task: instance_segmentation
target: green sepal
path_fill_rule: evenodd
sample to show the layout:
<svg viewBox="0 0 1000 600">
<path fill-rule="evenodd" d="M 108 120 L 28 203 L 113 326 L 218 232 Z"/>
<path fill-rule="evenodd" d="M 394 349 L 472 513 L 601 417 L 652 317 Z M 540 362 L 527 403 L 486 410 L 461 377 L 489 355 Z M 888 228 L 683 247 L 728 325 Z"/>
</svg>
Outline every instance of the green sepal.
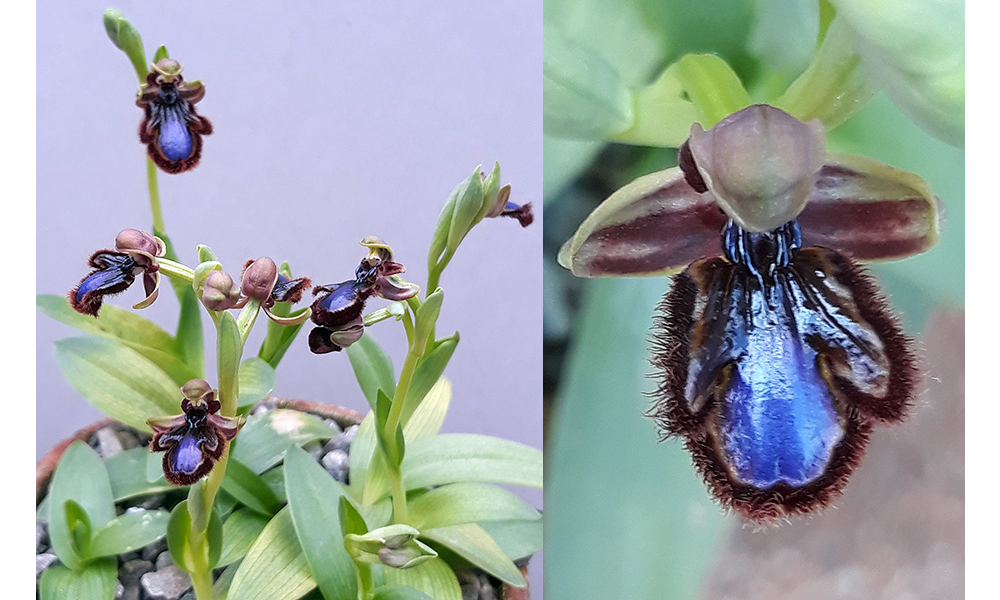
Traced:
<svg viewBox="0 0 1000 600">
<path fill-rule="evenodd" d="M 123 51 L 129 59 L 135 70 L 140 83 L 144 82 L 150 65 L 146 62 L 144 49 L 141 37 L 137 30 L 124 16 L 120 11 L 113 9 L 107 9 L 104 14 L 104 25 L 108 36 L 114 45 Z"/>
<path fill-rule="evenodd" d="M 473 221 L 473 227 L 483 220 L 494 203 L 496 202 L 498 193 L 500 189 L 500 169 L 499 162 L 495 162 L 493 169 L 486 177 L 483 181 L 483 201 L 479 212 Z"/>
<path fill-rule="evenodd" d="M 461 182 L 456 189 L 455 195 L 456 199 L 454 209 L 448 231 L 446 247 L 452 254 L 456 251 L 461 242 L 470 230 L 476 217 L 481 210 L 483 199 L 483 183 L 480 170 L 481 166 L 477 166 L 470 176 Z"/>
<path fill-rule="evenodd" d="M 750 97 L 739 78 L 725 60 L 712 54 L 687 54 L 677 61 L 678 76 L 683 84 L 685 91 L 695 106 L 699 121 L 704 128 L 708 129 L 727 116 L 750 105 Z"/>
<path fill-rule="evenodd" d="M 213 271 L 223 271 L 222 263 L 213 259 L 208 261 L 204 261 L 195 267 L 194 271 L 193 280 L 191 286 L 198 298 L 201 299 L 204 293 L 205 283 L 208 275 Z"/>
<path fill-rule="evenodd" d="M 168 58 L 169 54 L 165 45 L 161 45 L 155 51 L 153 60 L 153 64 L 157 63 L 164 58 Z"/>
<path fill-rule="evenodd" d="M 218 261 L 216 254 L 208 246 L 200 243 L 197 247 L 198 256 L 201 263 L 207 262 Z M 161 48 L 165 49 L 162 45 Z"/>
<path fill-rule="evenodd" d="M 428 257 L 428 271 L 432 272 L 442 258 L 442 255 L 445 251 L 447 247 L 449 229 L 453 218 L 457 198 L 458 188 L 457 186 L 450 194 L 440 214 L 429 246 Z"/>
</svg>

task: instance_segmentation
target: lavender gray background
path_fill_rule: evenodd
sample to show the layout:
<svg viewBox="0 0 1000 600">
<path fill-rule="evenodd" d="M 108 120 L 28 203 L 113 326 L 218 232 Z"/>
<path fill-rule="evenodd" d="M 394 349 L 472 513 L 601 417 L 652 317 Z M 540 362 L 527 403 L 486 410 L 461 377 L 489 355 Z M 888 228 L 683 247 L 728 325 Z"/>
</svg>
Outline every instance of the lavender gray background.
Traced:
<svg viewBox="0 0 1000 600">
<path fill-rule="evenodd" d="M 214 123 L 216 132 L 205 139 L 202 164 L 189 174 L 159 176 L 165 223 L 183 261 L 194 262 L 196 243 L 209 244 L 232 274 L 246 259 L 267 255 L 322 284 L 348 279 L 364 251 L 357 241 L 371 233 L 391 243 L 411 282 L 426 282 L 426 251 L 439 211 L 452 188 L 481 163 L 486 171 L 498 159 L 515 201 L 541 203 L 541 16 L 539 3 L 302 2 L 295 9 L 274 1 L 178 2 L 116 2 L 141 33 L 149 56 L 162 43 L 184 66 L 187 79 L 203 79 L 208 93 L 197 109 Z M 101 21 L 107 0 L 37 3 L 37 293 L 66 294 L 88 271 L 86 262 L 92 251 L 112 245 L 116 232 L 125 227 L 151 229 L 145 174 L 145 150 L 136 137 L 142 111 L 134 105 L 137 80 L 128 59 L 108 41 Z M 522 230 L 514 220 L 487 220 L 471 233 L 442 279 L 446 299 L 438 330 L 442 336 L 459 329 L 462 341 L 446 373 L 453 383 L 453 403 L 443 431 L 497 435 L 542 448 L 541 222 Z M 54 361 L 53 342 L 79 332 L 40 315 L 37 319 L 37 457 L 75 430 L 101 416 L 64 381 Z M 335 403 L 365 412 L 368 407 L 353 378 L 346 355 L 311 355 L 303 331 L 279 368 L 277 395 Z M 400 326 L 387 321 L 370 329 L 400 368 L 406 339 Z M 168 288 L 144 315 L 170 330 L 176 321 L 177 304 Z M 124 307 L 141 299 L 141 289 L 133 289 L 111 301 Z M 527 489 L 521 495 L 540 508 L 541 491 Z M 247 348 L 254 355 L 264 328 L 259 326 Z M 205 339 L 215 340 L 208 318 Z M 386 305 L 375 298 L 368 309 Z M 542 597 L 539 576 L 534 596 Z"/>
</svg>

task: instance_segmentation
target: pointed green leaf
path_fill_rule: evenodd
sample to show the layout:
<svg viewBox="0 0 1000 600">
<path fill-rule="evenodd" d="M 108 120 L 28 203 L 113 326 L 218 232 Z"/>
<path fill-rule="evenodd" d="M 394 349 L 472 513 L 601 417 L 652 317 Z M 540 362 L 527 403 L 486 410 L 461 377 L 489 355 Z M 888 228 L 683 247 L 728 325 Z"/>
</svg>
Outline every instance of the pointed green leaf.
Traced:
<svg viewBox="0 0 1000 600">
<path fill-rule="evenodd" d="M 412 440 L 402 467 L 408 490 L 459 482 L 489 482 L 542 488 L 542 451 L 508 440 L 473 434 L 443 434 L 430 437 Z"/>
<path fill-rule="evenodd" d="M 517 496 L 497 486 L 483 483 L 456 483 L 435 488 L 415 499 L 410 505 L 408 522 L 420 530 L 433 529 L 468 523 L 497 520 L 527 520 L 540 518 L 540 513 Z"/>
<path fill-rule="evenodd" d="M 104 526 L 95 531 L 89 547 L 89 554 L 94 557 L 103 556 L 113 556 L 141 548 L 165 536 L 170 515 L 167 511 L 155 510 L 143 510 L 136 512 L 127 512 L 113 519 Z"/>
<path fill-rule="evenodd" d="M 220 315 L 218 324 L 217 347 L 217 363 L 219 399 L 223 406 L 236 406 L 240 392 L 239 383 L 239 375 L 240 361 L 243 349 L 243 343 L 235 317 L 228 311 L 223 311 Z"/>
<path fill-rule="evenodd" d="M 216 567 L 227 566 L 243 558 L 253 543 L 269 521 L 269 517 L 248 508 L 243 508 L 233 512 L 225 521 L 223 527 L 223 542 L 221 555 Z"/>
<path fill-rule="evenodd" d="M 370 411 L 363 419 L 352 443 L 350 452 L 349 475 L 350 486 L 354 497 L 360 499 L 362 493 L 366 486 L 366 480 L 374 467 L 372 463 L 376 448 L 375 421 L 374 412 Z M 384 469 L 384 461 L 381 468 Z"/>
<path fill-rule="evenodd" d="M 204 378 L 205 369 L 204 346 L 204 334 L 201 322 L 201 314 L 202 306 L 191 287 L 186 286 L 180 294 L 180 313 L 176 337 L 179 354 L 192 371 L 196 373 L 198 378 Z"/>
<path fill-rule="evenodd" d="M 175 564 L 184 571 L 190 573 L 196 567 L 190 540 L 191 526 L 191 519 L 188 508 L 188 500 L 183 500 L 175 506 L 171 512 L 167 525 L 166 533 L 168 549 Z"/>
<path fill-rule="evenodd" d="M 386 584 L 390 586 L 406 586 L 414 589 L 436 600 L 462 600 L 462 592 L 455 573 L 445 561 L 437 556 L 411 568 L 399 569 L 385 568 L 385 576 Z"/>
<path fill-rule="evenodd" d="M 368 532 L 367 524 L 362 516 L 346 496 L 342 495 L 338 502 L 338 514 L 341 531 L 344 535 L 350 534 L 363 535 Z"/>
<path fill-rule="evenodd" d="M 271 394 L 276 384 L 276 374 L 274 369 L 265 361 L 257 357 L 245 359 L 241 364 L 239 370 L 239 398 L 238 407 L 250 406 L 262 400 Z"/>
<path fill-rule="evenodd" d="M 67 517 L 66 502 L 73 501 L 83 510 L 89 519 L 90 527 L 101 528 L 115 516 L 114 501 L 108 474 L 100 458 L 85 442 L 77 441 L 68 447 L 55 471 L 49 491 L 49 534 L 52 547 L 62 563 L 72 569 L 79 569 L 81 559 L 73 540 L 73 534 Z"/>
<path fill-rule="evenodd" d="M 128 425 L 146 432 L 151 431 L 146 422 L 147 418 L 179 413 L 181 396 L 175 383 L 158 367 L 136 352 L 114 340 L 102 338 L 70 338 L 56 342 L 56 357 L 58 365 L 71 386 L 104 413 Z"/>
<path fill-rule="evenodd" d="M 497 544 L 507 556 L 515 560 L 523 559 L 541 551 L 543 547 L 543 519 L 536 518 L 529 520 L 519 520 L 489 521 L 478 524 Z"/>
<path fill-rule="evenodd" d="M 481 569 L 501 580 L 517 587 L 524 587 L 526 583 L 520 571 L 490 536 L 482 528 L 475 524 L 465 524 L 445 528 L 421 531 L 421 538 L 440 543 Z"/>
<path fill-rule="evenodd" d="M 44 314 L 56 320 L 91 334 L 118 340 L 145 357 L 162 369 L 180 386 L 189 380 L 199 376 L 180 358 L 175 339 L 170 334 L 151 321 L 131 311 L 109 304 L 104 304 L 96 318 L 78 313 L 71 308 L 66 297 L 51 295 L 37 295 L 36 306 Z"/>
<path fill-rule="evenodd" d="M 451 384 L 447 378 L 440 376 L 437 381 L 421 399 L 409 415 L 405 415 L 407 408 L 405 404 L 402 411 L 401 420 L 404 424 L 403 432 L 407 440 L 412 440 L 437 434 L 443 424 L 451 400 Z M 420 365 L 416 369 L 420 371 Z M 411 397 L 407 393 L 407 398 Z"/>
<path fill-rule="evenodd" d="M 416 339 L 415 343 L 418 348 L 422 348 L 426 345 L 428 337 L 433 333 L 443 302 L 444 293 L 441 288 L 437 288 L 433 293 L 429 294 L 417 310 L 415 317 L 415 335 Z"/>
<path fill-rule="evenodd" d="M 357 596 L 357 578 L 353 563 L 344 546 L 339 513 L 343 491 L 324 469 L 303 450 L 292 446 L 285 457 L 285 476 L 290 512 L 297 536 L 319 589 L 327 600 L 355 600 Z"/>
<path fill-rule="evenodd" d="M 240 560 L 227 566 L 214 582 L 212 588 L 213 600 L 227 600 L 231 585 L 240 564 Z"/>
<path fill-rule="evenodd" d="M 416 409 L 432 387 L 438 382 L 455 350 L 459 341 L 459 336 L 457 332 L 451 336 L 438 340 L 433 349 L 420 359 L 415 370 L 401 410 L 401 422 L 407 423 Z"/>
<path fill-rule="evenodd" d="M 435 600 L 432 597 L 411 587 L 399 585 L 380 586 L 374 593 L 372 600 Z"/>
<path fill-rule="evenodd" d="M 235 458 L 229 458 L 225 476 L 222 482 L 222 488 L 232 495 L 235 499 L 250 508 L 268 516 L 274 515 L 280 508 L 279 500 L 259 475 Z"/>
<path fill-rule="evenodd" d="M 300 446 L 310 441 L 332 438 L 335 433 L 331 427 L 316 417 L 299 411 L 287 409 L 278 409 L 250 417 L 240 432 L 231 452 L 231 457 L 247 466 L 256 473 L 261 473 L 280 463 L 288 447 L 292 445 Z"/>
<path fill-rule="evenodd" d="M 115 501 L 177 489 L 165 481 L 162 475 L 162 467 L 158 466 L 159 477 L 151 483 L 147 476 L 147 466 L 149 457 L 153 456 L 157 465 L 161 464 L 161 454 L 151 454 L 147 448 L 135 448 L 104 459 L 105 466 L 108 472 Z"/>
<path fill-rule="evenodd" d="M 227 600 L 296 600 L 316 586 L 306 558 L 296 536 L 289 507 L 285 507 L 274 516 L 255 541 L 241 563 L 234 577 Z"/>
<path fill-rule="evenodd" d="M 356 378 L 370 406 L 374 407 L 377 398 L 376 390 L 381 389 L 391 397 L 395 392 L 395 376 L 391 360 L 369 331 L 365 333 L 358 341 L 347 348 L 347 353 Z"/>
<path fill-rule="evenodd" d="M 112 600 L 116 595 L 118 579 L 117 559 L 109 557 L 89 563 L 85 568 L 75 571 L 61 565 L 54 565 L 45 570 L 39 585 L 39 595 L 42 600 Z"/>
</svg>

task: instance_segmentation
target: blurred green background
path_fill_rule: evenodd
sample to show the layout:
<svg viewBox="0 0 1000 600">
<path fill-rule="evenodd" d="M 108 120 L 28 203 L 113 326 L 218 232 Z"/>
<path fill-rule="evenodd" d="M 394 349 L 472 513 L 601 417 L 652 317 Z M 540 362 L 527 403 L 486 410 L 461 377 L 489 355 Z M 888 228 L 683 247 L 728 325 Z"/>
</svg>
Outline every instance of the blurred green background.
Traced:
<svg viewBox="0 0 1000 600">
<path fill-rule="evenodd" d="M 641 416 L 651 403 L 645 394 L 655 388 L 648 359 L 649 332 L 655 307 L 668 288 L 668 278 L 578 280 L 554 263 L 558 248 L 602 199 L 635 177 L 675 165 L 676 150 L 608 144 L 600 140 L 565 139 L 547 134 L 544 139 L 545 228 L 546 536 L 546 597 L 551 600 L 597 598 L 697 598 L 729 532 L 740 529 L 741 523 L 714 504 L 679 441 L 658 442 L 654 422 Z M 545 0 L 546 37 L 552 32 L 587 46 L 614 68 L 627 88 L 648 84 L 663 68 L 687 52 L 712 52 L 727 60 L 751 92 L 784 86 L 805 66 L 815 45 L 815 30 L 809 38 L 809 14 L 775 15 L 774 3 L 715 0 L 697 3 L 627 1 L 612 3 Z M 925 254 L 898 262 L 870 265 L 909 332 L 919 338 L 929 317 L 943 308 L 960 311 L 964 304 L 964 151 L 930 136 L 880 92 L 856 115 L 828 135 L 829 151 L 864 155 L 922 176 L 945 204 L 946 215 L 940 244 Z M 759 34 L 765 13 L 780 36 Z M 824 3 L 818 6 L 827 17 L 832 8 Z"/>
</svg>

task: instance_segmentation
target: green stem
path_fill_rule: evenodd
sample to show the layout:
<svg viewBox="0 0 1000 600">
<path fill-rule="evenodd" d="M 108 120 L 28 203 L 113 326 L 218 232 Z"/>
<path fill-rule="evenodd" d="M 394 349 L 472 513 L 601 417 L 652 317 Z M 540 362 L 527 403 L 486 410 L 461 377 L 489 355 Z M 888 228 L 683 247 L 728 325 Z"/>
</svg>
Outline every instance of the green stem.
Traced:
<svg viewBox="0 0 1000 600">
<path fill-rule="evenodd" d="M 161 208 L 158 184 L 158 173 L 157 168 L 151 159 L 147 158 L 147 178 L 150 201 L 150 205 L 153 219 L 153 228 L 155 232 L 165 232 L 165 228 Z"/>
<path fill-rule="evenodd" d="M 162 257 L 156 259 L 159 266 L 159 272 L 167 277 L 185 282 L 189 285 L 193 283 L 194 277 L 194 269 L 175 261 Z"/>
<path fill-rule="evenodd" d="M 387 443 L 393 446 L 393 451 L 398 450 L 394 447 L 396 443 L 396 431 L 399 426 L 404 401 L 418 361 L 422 355 L 423 348 L 418 348 L 415 336 L 415 326 L 408 310 L 403 320 L 408 340 L 409 348 L 400 375 L 387 419 L 384 434 Z M 398 466 L 389 464 L 388 471 L 393 507 L 393 522 L 402 523 L 406 522 L 408 515 L 406 499 L 406 491 L 401 472 Z"/>
<path fill-rule="evenodd" d="M 393 315 L 389 312 L 387 308 L 382 308 L 363 316 L 363 321 L 365 328 L 375 324 L 393 317 Z"/>
<path fill-rule="evenodd" d="M 429 270 L 427 287 L 425 291 L 425 297 L 439 287 L 440 277 L 454 255 L 454 251 L 448 248 L 443 254 L 441 258 L 436 265 L 430 266 Z"/>
<path fill-rule="evenodd" d="M 212 600 L 213 596 L 212 582 L 212 574 L 211 570 L 204 570 L 189 574 L 191 578 L 197 600 Z"/>
</svg>

